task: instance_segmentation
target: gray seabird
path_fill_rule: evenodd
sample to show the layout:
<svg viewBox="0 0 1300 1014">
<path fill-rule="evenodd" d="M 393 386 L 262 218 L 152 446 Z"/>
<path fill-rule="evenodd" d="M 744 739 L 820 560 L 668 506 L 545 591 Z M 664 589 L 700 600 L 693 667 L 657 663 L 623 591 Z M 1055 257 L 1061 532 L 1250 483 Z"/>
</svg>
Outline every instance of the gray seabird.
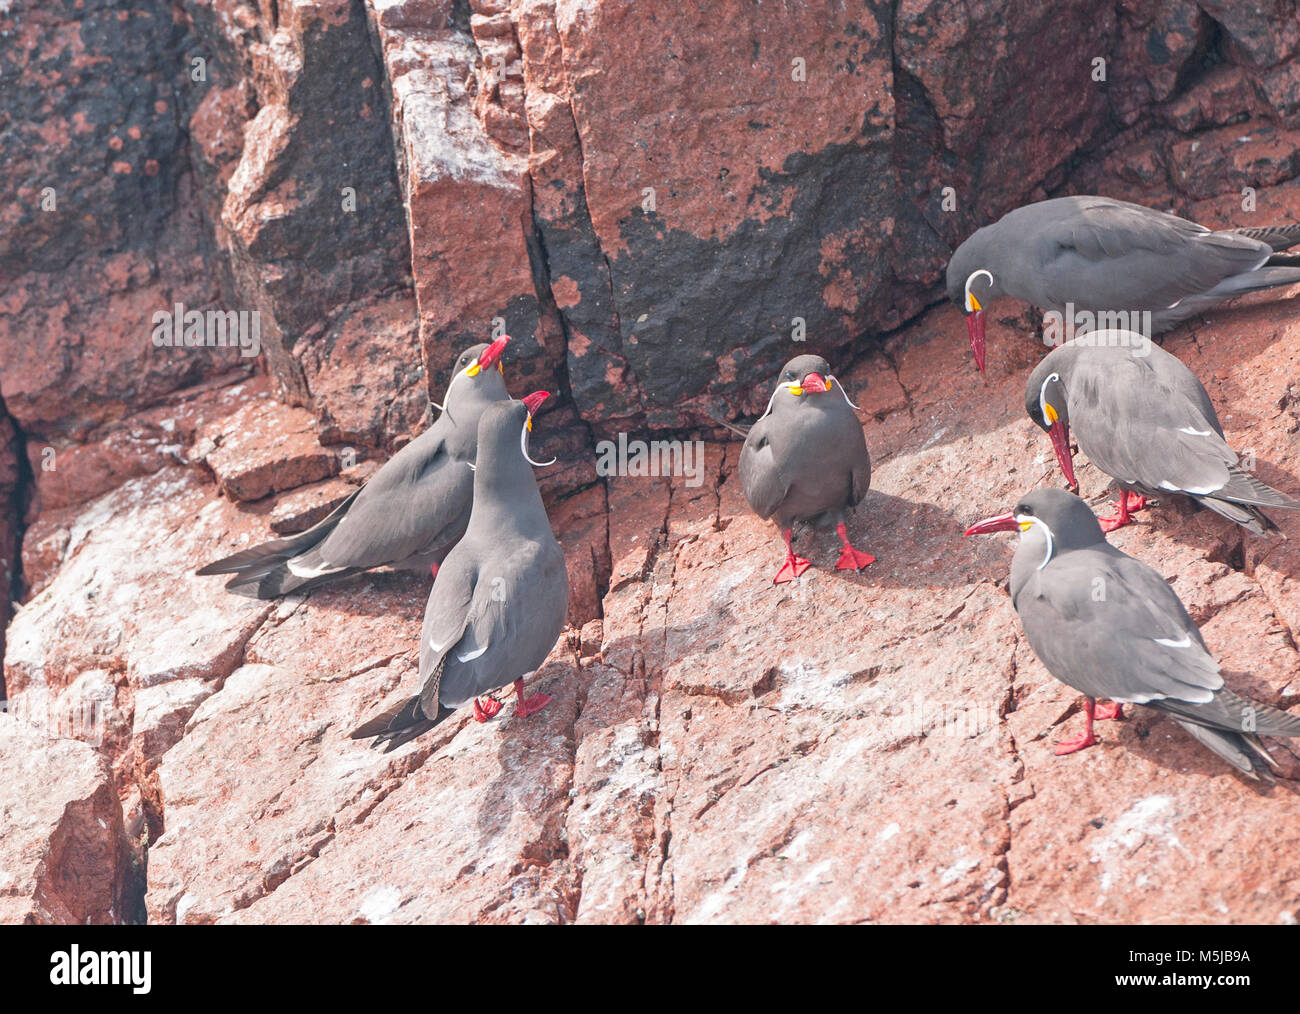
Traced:
<svg viewBox="0 0 1300 1014">
<path fill-rule="evenodd" d="M 976 523 L 965 535 L 1020 531 L 1020 541 L 1011 565 L 1010 594 L 1030 645 L 1052 675 L 1085 695 L 1086 726 L 1082 734 L 1057 744 L 1057 755 L 1072 753 L 1094 744 L 1093 720 L 1120 717 L 1122 703 L 1140 704 L 1166 713 L 1204 745 L 1252 778 L 1265 769 L 1260 762 L 1276 767 L 1257 736 L 1300 737 L 1300 717 L 1239 696 L 1225 687 L 1218 665 L 1177 595 L 1157 571 L 1108 544 L 1094 515 L 1084 502 L 1061 489 L 1039 489 L 1026 494 L 1011 512 Z M 1108 698 L 1118 706 L 1096 708 L 1097 698 Z"/>
<path fill-rule="evenodd" d="M 1224 438 L 1223 431 L 1205 388 L 1180 360 L 1133 332 L 1106 330 L 1083 335 L 1054 349 L 1035 367 L 1026 384 L 1025 406 L 1032 420 L 1049 434 L 1055 453 L 1070 485 L 1077 489 L 1072 463 L 1071 434 L 1094 465 L 1119 482 L 1118 513 L 1101 521 L 1108 532 L 1129 522 L 1131 513 L 1146 506 L 1145 496 L 1184 495 L 1258 534 L 1277 527 L 1259 508 L 1300 509 L 1300 504 L 1249 474 Z"/>
<path fill-rule="evenodd" d="M 1086 312 L 1094 317 L 1124 312 L 1130 317 L 1101 317 L 1097 326 L 1136 325 L 1133 314 L 1151 312 L 1151 333 L 1160 333 L 1220 301 L 1257 290 L 1300 282 L 1300 258 L 1277 254 L 1300 242 L 1300 225 L 1217 230 L 1135 204 L 1096 196 L 1073 196 L 1047 200 L 1018 208 L 974 233 L 958 247 L 947 264 L 946 295 L 966 312 L 972 350 L 979 370 L 984 370 L 985 307 L 1004 294 L 1057 314 Z"/>
<path fill-rule="evenodd" d="M 874 557 L 851 546 L 843 519 L 845 509 L 856 505 L 869 490 L 870 461 L 861 424 L 848 397 L 822 357 L 802 354 L 786 364 L 764 414 L 750 430 L 743 445 L 738 469 L 745 497 L 760 518 L 775 518 L 786 544 L 787 558 L 773 580 L 781 584 L 801 575 L 811 564 L 795 555 L 791 545 L 794 522 L 834 523 L 843 547 L 836 569 L 860 569 L 874 562 Z"/>
<path fill-rule="evenodd" d="M 196 573 L 201 576 L 229 573 L 237 575 L 225 587 L 233 593 L 267 600 L 293 591 L 309 589 L 378 566 L 434 571 L 466 529 L 472 501 L 473 477 L 469 464 L 475 460 L 479 417 L 488 405 L 508 400 L 499 359 L 510 337 L 505 336 L 466 350 L 456 362 L 439 418 L 423 433 L 400 450 L 361 487 L 314 527 L 294 536 L 273 540 L 207 565 Z"/>
<path fill-rule="evenodd" d="M 527 444 L 534 412 L 549 395 L 539 391 L 522 400 L 493 405 L 483 412 L 480 424 L 472 511 L 467 530 L 440 567 L 429 599 L 420 636 L 420 693 L 383 712 L 351 733 L 354 739 L 377 737 L 390 751 L 437 725 L 455 709 L 472 700 L 476 720 L 485 721 L 499 712 L 502 703 L 490 695 L 484 703 L 477 699 L 513 682 L 520 717 L 537 712 L 553 699 L 544 692 L 524 697 L 524 676 L 540 667 L 562 633 L 568 605 L 568 581 L 564 557 L 552 531 L 530 466 L 548 464 L 530 459 Z"/>
</svg>

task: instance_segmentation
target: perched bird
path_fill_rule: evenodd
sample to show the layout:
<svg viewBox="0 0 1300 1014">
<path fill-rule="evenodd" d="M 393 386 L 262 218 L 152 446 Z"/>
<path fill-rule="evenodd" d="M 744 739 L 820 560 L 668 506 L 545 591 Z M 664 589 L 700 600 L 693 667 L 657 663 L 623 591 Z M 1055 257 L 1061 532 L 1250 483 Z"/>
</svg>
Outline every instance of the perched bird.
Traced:
<svg viewBox="0 0 1300 1014">
<path fill-rule="evenodd" d="M 787 558 L 773 580 L 782 584 L 804 573 L 810 562 L 795 555 L 792 547 L 793 523 L 809 521 L 822 525 L 833 521 L 843 546 L 836 569 L 859 569 L 873 563 L 876 558 L 851 546 L 843 518 L 845 509 L 855 506 L 869 490 L 870 460 L 861 425 L 845 392 L 832 375 L 827 361 L 817 355 L 800 355 L 786 364 L 765 412 L 747 434 L 740 457 L 739 473 L 746 500 L 761 519 L 775 518 L 786 544 Z"/>
<path fill-rule="evenodd" d="M 1093 720 L 1120 717 L 1122 703 L 1140 704 L 1167 713 L 1201 743 L 1251 777 L 1264 770 L 1259 761 L 1277 767 L 1257 736 L 1300 737 L 1300 717 L 1236 695 L 1224 686 L 1219 667 L 1179 598 L 1157 571 L 1108 544 L 1093 513 L 1082 500 L 1062 490 L 1046 488 L 1027 493 L 1011 512 L 978 522 L 966 530 L 966 536 L 1016 530 L 1022 534 L 1011 567 L 1010 594 L 1032 649 L 1054 677 L 1086 695 L 1084 733 L 1057 744 L 1057 755 L 1070 754 L 1094 744 Z M 1096 708 L 1097 698 L 1108 698 L 1118 706 Z"/>
<path fill-rule="evenodd" d="M 1194 374 L 1174 356 L 1132 332 L 1106 330 L 1081 336 L 1056 348 L 1042 360 L 1027 379 L 1025 407 L 1032 420 L 1049 434 L 1057 457 L 1071 487 L 1078 489 L 1072 465 L 1071 432 L 1089 460 L 1119 483 L 1118 514 L 1101 520 L 1107 532 L 1128 523 L 1132 512 L 1144 508 L 1146 495 L 1183 494 L 1257 534 L 1276 527 L 1259 508 L 1300 509 L 1300 503 L 1262 483 L 1242 468 L 1237 453 L 1229 447 L 1209 396 Z"/>
<path fill-rule="evenodd" d="M 388 565 L 398 569 L 434 570 L 465 532 L 472 502 L 473 478 L 470 464 L 475 460 L 480 416 L 488 405 L 509 400 L 499 359 L 510 338 L 504 335 L 491 343 L 472 346 L 459 357 L 445 396 L 440 417 L 423 433 L 400 450 L 360 488 L 315 526 L 297 535 L 270 541 L 215 562 L 197 571 L 198 576 L 234 573 L 226 589 L 249 597 L 269 599 L 297 590 L 304 590 L 372 568 Z"/>
<path fill-rule="evenodd" d="M 553 699 L 542 692 L 524 697 L 524 676 L 540 667 L 563 630 L 568 602 L 568 581 L 564 557 L 552 531 L 530 466 L 552 463 L 532 461 L 527 449 L 533 414 L 549 395 L 545 391 L 486 408 L 480 419 L 472 514 L 464 538 L 451 550 L 439 570 L 426 609 L 420 641 L 420 693 L 373 718 L 351 734 L 354 739 L 377 737 L 390 751 L 437 725 L 455 709 L 473 700 L 475 719 L 485 721 L 499 711 L 502 703 L 492 696 L 483 703 L 476 699 L 513 682 L 519 716 L 534 714 Z"/>
<path fill-rule="evenodd" d="M 1105 315 L 1150 312 L 1151 334 L 1160 333 L 1220 301 L 1257 290 L 1300 282 L 1300 258 L 1277 254 L 1300 242 L 1300 225 L 1215 231 L 1175 216 L 1126 202 L 1095 196 L 1073 196 L 1047 200 L 1019 208 L 975 232 L 956 249 L 947 267 L 946 295 L 966 312 L 972 350 L 979 370 L 985 369 L 985 307 L 1004 294 L 1057 314 L 1086 312 L 1103 327 L 1134 320 Z"/>
</svg>

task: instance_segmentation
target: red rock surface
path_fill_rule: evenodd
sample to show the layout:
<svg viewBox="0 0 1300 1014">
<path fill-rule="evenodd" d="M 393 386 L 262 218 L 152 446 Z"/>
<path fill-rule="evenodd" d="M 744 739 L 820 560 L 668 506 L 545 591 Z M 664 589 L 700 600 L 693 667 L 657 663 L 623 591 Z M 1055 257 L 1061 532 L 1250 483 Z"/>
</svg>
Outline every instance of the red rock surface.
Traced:
<svg viewBox="0 0 1300 1014">
<path fill-rule="evenodd" d="M 126 922 L 134 913 L 129 895 L 129 852 L 120 805 L 108 766 L 92 747 L 69 738 L 54 737 L 28 719 L 44 719 L 29 713 L 23 719 L 0 713 L 0 767 L 10 788 L 0 800 L 0 816 L 5 832 L 0 838 L 0 924 L 74 924 Z"/>
<path fill-rule="evenodd" d="M 1246 19 L 1230 3 L 1080 4 L 1064 10 L 1021 1 L 873 4 L 858 13 L 722 3 L 713 12 L 648 13 L 624 0 L 307 0 L 144 3 L 125 21 L 69 2 L 0 12 L 0 29 L 27 43 L 0 56 L 19 87 L 0 141 L 11 199 L 0 219 L 0 552 L 18 608 L 3 643 L 6 695 L 36 728 L 0 716 L 0 807 L 25 829 L 0 843 L 10 919 L 187 922 L 1293 922 L 1300 917 L 1298 747 L 1277 744 L 1278 786 L 1247 784 L 1165 720 L 1143 712 L 1101 727 L 1101 746 L 1057 759 L 1052 741 L 1078 727 L 1078 700 L 1032 657 L 1005 593 L 1011 540 L 963 540 L 962 528 L 1058 474 L 1048 443 L 1022 415 L 1023 378 L 1040 353 L 1015 309 L 990 327 L 989 377 L 971 369 L 962 321 L 935 286 L 952 243 L 1012 205 L 1053 192 L 1107 192 L 1225 226 L 1300 221 L 1300 39 L 1282 0 Z M 537 679 L 556 700 L 537 716 L 475 723 L 463 714 L 389 756 L 347 738 L 362 718 L 412 689 L 426 578 L 380 572 L 272 604 L 230 596 L 197 565 L 312 522 L 426 424 L 425 392 L 440 397 L 455 354 L 501 327 L 514 336 L 504 361 L 511 391 L 554 391 L 534 430 L 534 453 L 560 459 L 537 473 L 570 569 L 569 627 Z M 861 575 L 833 571 L 834 536 L 807 538 L 813 572 L 777 589 L 778 537 L 748 512 L 718 420 L 759 413 L 778 363 L 804 348 L 828 354 L 862 410 L 876 474 L 850 535 L 879 561 Z M 1277 516 L 1291 541 L 1251 538 L 1220 519 L 1166 506 L 1113 538 L 1173 581 L 1237 689 L 1292 710 L 1300 684 L 1297 519 Z M 1300 325 L 1286 293 L 1259 295 L 1190 323 L 1167 340 L 1209 388 L 1234 446 L 1253 452 L 1264 481 L 1300 492 Z M 177 302 L 259 310 L 265 347 L 256 370 L 217 350 L 157 350 L 148 339 L 152 314 Z M 618 434 L 709 439 L 702 480 L 597 475 L 593 441 Z M 97 68 L 109 58 L 137 62 L 143 105 Z M 1105 479 L 1081 462 L 1082 488 L 1100 510 Z M 45 178 L 55 179 L 60 219 L 38 207 Z M 207 53 L 207 80 L 190 78 L 190 56 Z M 148 881 L 127 838 L 146 840 Z M 808 345 L 790 342 L 794 316 L 806 322 Z"/>
</svg>

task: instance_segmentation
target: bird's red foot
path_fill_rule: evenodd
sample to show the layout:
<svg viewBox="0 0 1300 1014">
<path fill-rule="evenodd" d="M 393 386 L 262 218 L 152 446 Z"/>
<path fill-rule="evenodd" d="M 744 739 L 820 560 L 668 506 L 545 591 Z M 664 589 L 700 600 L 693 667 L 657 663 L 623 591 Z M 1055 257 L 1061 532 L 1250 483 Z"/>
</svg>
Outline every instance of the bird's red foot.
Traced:
<svg viewBox="0 0 1300 1014">
<path fill-rule="evenodd" d="M 855 549 L 849 542 L 845 525 L 841 522 L 836 528 L 843 545 L 842 552 L 836 564 L 836 569 L 851 569 L 858 570 L 875 562 L 875 557 L 870 554 Z"/>
<path fill-rule="evenodd" d="M 1095 707 L 1095 720 L 1104 720 L 1119 719 L 1123 718 L 1122 708 L 1122 704 L 1117 702 L 1113 702 L 1106 704 L 1100 704 Z"/>
<path fill-rule="evenodd" d="M 835 569 L 861 569 L 875 562 L 875 557 L 868 553 L 857 550 L 851 546 L 843 548 Z"/>
<path fill-rule="evenodd" d="M 792 546 L 792 529 L 786 528 L 781 532 L 787 548 L 787 557 L 785 562 L 779 570 L 773 580 L 774 584 L 786 583 L 802 575 L 810 566 L 809 561 L 797 556 L 794 552 Z"/>
<path fill-rule="evenodd" d="M 1062 756 L 1077 752 L 1097 743 L 1098 741 L 1089 729 L 1083 733 L 1065 740 L 1058 741 L 1055 750 L 1055 755 Z"/>
<path fill-rule="evenodd" d="M 774 584 L 786 583 L 802 575 L 810 566 L 810 562 L 791 553 L 777 573 L 773 580 Z"/>
<path fill-rule="evenodd" d="M 1145 508 L 1147 504 L 1145 497 L 1135 494 L 1130 494 L 1128 490 L 1121 488 L 1118 500 L 1111 503 L 1117 508 L 1117 514 L 1098 519 L 1103 532 L 1110 532 L 1126 525 L 1131 521 L 1130 515 Z"/>
<path fill-rule="evenodd" d="M 1085 697 L 1084 701 L 1085 709 L 1085 729 L 1083 733 L 1069 739 L 1058 741 L 1055 751 L 1056 756 L 1067 755 L 1084 749 L 1098 742 L 1094 735 L 1093 724 L 1096 717 L 1096 700 L 1090 697 Z"/>
<path fill-rule="evenodd" d="M 476 698 L 473 705 L 473 710 L 475 721 L 482 723 L 497 715 L 501 710 L 502 702 L 493 697 L 488 697 L 481 701 Z"/>
<path fill-rule="evenodd" d="M 516 708 L 516 714 L 521 717 L 527 717 L 541 710 L 548 704 L 553 701 L 553 696 L 540 692 L 527 697 L 519 696 Z"/>
</svg>

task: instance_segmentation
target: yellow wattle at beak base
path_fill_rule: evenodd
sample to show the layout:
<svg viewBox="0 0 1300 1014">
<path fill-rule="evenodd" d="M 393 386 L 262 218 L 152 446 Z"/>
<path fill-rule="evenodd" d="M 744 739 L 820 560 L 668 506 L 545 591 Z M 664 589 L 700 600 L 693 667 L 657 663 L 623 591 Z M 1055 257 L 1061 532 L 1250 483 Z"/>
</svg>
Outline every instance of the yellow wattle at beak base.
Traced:
<svg viewBox="0 0 1300 1014">
<path fill-rule="evenodd" d="M 793 396 L 802 396 L 804 392 L 803 386 L 791 386 L 787 388 Z"/>
<path fill-rule="evenodd" d="M 981 305 L 973 293 L 969 293 L 968 296 L 970 307 L 970 312 L 976 312 L 982 309 Z"/>
<path fill-rule="evenodd" d="M 466 369 L 467 376 L 472 377 L 476 376 L 481 371 L 481 367 L 479 363 L 476 362 Z"/>
<path fill-rule="evenodd" d="M 1025 531 L 1032 527 L 1033 522 L 1023 521 L 1018 523 L 1021 531 Z"/>
<path fill-rule="evenodd" d="M 499 359 L 497 363 L 499 373 L 503 376 L 504 372 L 503 364 Z"/>
<path fill-rule="evenodd" d="M 531 415 L 527 417 L 526 425 L 526 429 L 531 433 L 532 425 L 532 417 Z"/>
<path fill-rule="evenodd" d="M 1054 423 L 1058 420 L 1059 415 L 1052 405 L 1046 404 L 1044 407 L 1047 418 L 1050 423 Z"/>
</svg>

